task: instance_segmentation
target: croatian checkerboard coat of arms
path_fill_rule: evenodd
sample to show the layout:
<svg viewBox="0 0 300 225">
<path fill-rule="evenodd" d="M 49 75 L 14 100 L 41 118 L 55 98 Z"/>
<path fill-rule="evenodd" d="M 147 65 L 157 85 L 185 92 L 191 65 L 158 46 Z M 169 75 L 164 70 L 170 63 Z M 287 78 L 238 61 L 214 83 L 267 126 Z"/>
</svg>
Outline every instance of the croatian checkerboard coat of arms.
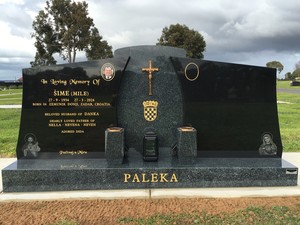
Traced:
<svg viewBox="0 0 300 225">
<path fill-rule="evenodd" d="M 150 121 L 150 122 L 155 120 L 157 117 L 157 112 L 158 102 L 156 101 L 152 101 L 148 100 L 150 101 L 145 101 L 143 102 L 144 110 L 144 116 L 145 120 Z"/>
</svg>

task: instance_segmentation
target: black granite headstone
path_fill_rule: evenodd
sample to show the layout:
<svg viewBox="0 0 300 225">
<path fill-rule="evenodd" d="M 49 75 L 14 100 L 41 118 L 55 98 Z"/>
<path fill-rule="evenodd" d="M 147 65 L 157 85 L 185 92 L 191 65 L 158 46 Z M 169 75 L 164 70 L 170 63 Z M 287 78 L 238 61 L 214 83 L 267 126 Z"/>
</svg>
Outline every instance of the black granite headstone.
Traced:
<svg viewBox="0 0 300 225">
<path fill-rule="evenodd" d="M 122 77 L 122 73 L 125 69 L 128 58 L 116 58 L 102 60 L 60 65 L 55 66 L 37 67 L 23 70 L 23 97 L 21 123 L 17 148 L 17 155 L 18 159 L 25 158 L 86 158 L 104 157 L 105 145 L 105 131 L 108 127 L 117 125 L 117 100 Z"/>
<path fill-rule="evenodd" d="M 178 58 L 172 57 L 172 61 L 182 88 L 184 109 L 184 122 L 194 127 L 197 131 L 197 147 L 199 157 L 261 157 L 259 150 L 263 137 L 267 132 L 271 136 L 273 141 L 277 146 L 276 153 L 268 156 L 281 157 L 282 153 L 282 145 L 280 135 L 278 119 L 276 93 L 276 70 L 269 68 L 218 62 L 185 58 Z"/>
<path fill-rule="evenodd" d="M 125 144 L 128 148 L 132 148 L 141 153 L 143 152 L 143 139 L 146 133 L 155 132 L 159 140 L 159 147 L 171 147 L 177 144 L 177 128 L 187 125 L 194 127 L 197 131 L 197 149 L 199 157 L 281 157 L 282 149 L 277 113 L 276 94 L 276 73 L 274 69 L 259 67 L 184 58 L 185 53 L 184 49 L 158 46 L 139 46 L 119 49 L 115 52 L 115 57 L 110 59 L 62 65 L 51 67 L 40 67 L 28 69 L 24 69 L 24 94 L 21 124 L 17 152 L 18 158 L 81 157 L 104 157 L 104 134 L 106 129 L 111 126 L 116 126 L 124 128 Z M 265 134 L 269 134 L 270 138 L 276 149 L 272 154 L 262 153 L 259 149 Z"/>
</svg>

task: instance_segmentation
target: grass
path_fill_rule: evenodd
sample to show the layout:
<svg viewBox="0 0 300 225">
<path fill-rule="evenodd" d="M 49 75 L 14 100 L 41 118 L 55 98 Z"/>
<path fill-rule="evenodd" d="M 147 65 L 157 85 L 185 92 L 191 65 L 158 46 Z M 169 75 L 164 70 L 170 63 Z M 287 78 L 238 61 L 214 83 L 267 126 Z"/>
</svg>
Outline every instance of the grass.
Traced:
<svg viewBox="0 0 300 225">
<path fill-rule="evenodd" d="M 134 218 L 128 217 L 119 219 L 119 224 L 142 225 L 152 225 L 161 224 L 168 225 L 183 224 L 187 225 L 192 224 L 204 224 L 217 225 L 226 224 L 263 225 L 277 225 L 275 224 L 285 225 L 283 224 L 289 225 L 300 224 L 300 204 L 294 209 L 290 209 L 284 206 L 275 206 L 271 208 L 250 206 L 244 210 L 239 211 L 235 213 L 224 213 L 215 215 L 209 214 L 205 212 L 184 214 L 160 215 L 156 215 L 146 218 Z"/>
<path fill-rule="evenodd" d="M 22 89 L 8 89 L 0 91 L 0 105 L 13 105 L 22 104 Z"/>
<path fill-rule="evenodd" d="M 280 102 L 281 101 L 289 103 L 290 104 L 281 104 L 283 103 L 278 104 L 278 113 L 280 126 L 281 136 L 283 144 L 283 148 L 285 152 L 298 151 L 300 151 L 300 116 L 299 118 L 300 110 L 300 94 L 278 93 L 277 94 L 277 98 Z"/>
<path fill-rule="evenodd" d="M 300 86 L 290 86 L 290 82 L 292 81 L 277 81 L 277 88 L 293 89 L 299 89 L 300 91 Z"/>
<path fill-rule="evenodd" d="M 15 157 L 16 146 L 18 137 L 21 109 L 0 109 L 0 119 L 1 117 L 0 124 L 0 157 Z"/>
<path fill-rule="evenodd" d="M 300 152 L 300 116 L 299 118 L 300 110 L 300 94 L 296 94 L 282 93 L 278 92 L 277 97 L 278 101 L 286 102 L 291 104 L 281 103 L 278 104 L 278 111 L 281 134 L 283 145 L 284 152 Z M 15 157 L 15 152 L 19 129 L 20 114 L 21 110 L 19 109 L 0 109 L 0 157 Z M 21 104 L 22 94 L 22 89 L 9 89 L 11 90 L 0 91 L 0 104 Z M 300 91 L 300 87 L 289 87 L 289 81 L 277 81 L 277 87 L 294 89 L 298 88 Z"/>
</svg>

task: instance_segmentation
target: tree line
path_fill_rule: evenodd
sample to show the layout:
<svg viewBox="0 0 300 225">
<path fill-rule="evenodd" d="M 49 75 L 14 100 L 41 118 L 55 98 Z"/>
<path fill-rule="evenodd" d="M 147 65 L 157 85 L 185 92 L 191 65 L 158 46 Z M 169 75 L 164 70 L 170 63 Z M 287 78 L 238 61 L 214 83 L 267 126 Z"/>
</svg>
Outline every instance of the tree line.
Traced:
<svg viewBox="0 0 300 225">
<path fill-rule="evenodd" d="M 287 72 L 285 75 L 285 79 L 288 80 L 292 80 L 299 79 L 300 77 L 300 61 L 295 64 L 294 72 Z M 276 68 L 279 75 L 282 71 L 284 67 L 282 63 L 278 61 L 271 61 L 267 63 L 266 62 L 266 66 L 270 68 Z"/>
<path fill-rule="evenodd" d="M 34 61 L 30 62 L 31 66 L 52 65 L 58 63 L 53 56 L 58 53 L 61 58 L 69 63 L 75 62 L 78 51 L 84 51 L 88 60 L 93 60 L 113 57 L 112 47 L 100 34 L 88 12 L 88 5 L 85 1 L 63 0 L 47 0 L 45 8 L 38 13 L 32 25 L 34 31 L 31 35 L 35 40 L 34 44 L 36 51 Z M 185 25 L 177 24 L 173 24 L 168 27 L 164 27 L 156 45 L 177 47 L 185 49 L 187 53 L 187 57 L 203 59 L 203 54 L 206 48 L 206 43 L 203 36 L 197 31 Z M 292 80 L 300 76 L 300 60 L 295 66 L 295 70 L 285 74 L 285 79 Z M 279 75 L 284 67 L 280 61 L 271 61 L 266 64 L 267 67 L 276 68 Z"/>
<path fill-rule="evenodd" d="M 88 60 L 107 58 L 113 57 L 112 48 L 108 43 L 100 34 L 88 12 L 88 4 L 85 2 L 66 0 L 51 0 L 46 2 L 46 7 L 38 13 L 32 25 L 34 31 L 31 35 L 35 40 L 34 44 L 36 51 L 34 61 L 30 62 L 31 66 L 52 65 L 58 63 L 53 56 L 58 53 L 62 59 L 66 60 L 70 63 L 75 62 L 78 51 L 84 51 Z M 204 38 L 199 32 L 189 28 L 185 25 L 176 24 L 163 28 L 161 37 L 158 40 L 157 45 L 180 47 L 185 49 L 188 57 L 197 58 L 203 58 L 203 52 L 205 51 L 206 45 Z"/>
</svg>

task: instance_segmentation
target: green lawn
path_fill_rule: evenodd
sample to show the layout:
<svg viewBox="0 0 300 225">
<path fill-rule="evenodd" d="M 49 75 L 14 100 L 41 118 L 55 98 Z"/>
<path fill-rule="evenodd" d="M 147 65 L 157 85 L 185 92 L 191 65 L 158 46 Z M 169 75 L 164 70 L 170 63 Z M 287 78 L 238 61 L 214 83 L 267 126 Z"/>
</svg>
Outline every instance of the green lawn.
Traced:
<svg viewBox="0 0 300 225">
<path fill-rule="evenodd" d="M 22 104 L 22 90 L 21 88 L 19 89 L 11 89 L 1 90 L 0 93 L 0 105 L 17 105 Z"/>
<path fill-rule="evenodd" d="M 288 152 L 293 151 L 293 152 L 298 151 L 300 152 L 300 115 L 299 117 L 300 111 L 300 94 L 296 94 L 282 93 L 278 92 L 277 95 L 277 100 L 283 102 L 287 103 L 279 103 L 278 106 L 279 121 L 280 125 L 281 135 L 283 146 L 284 151 Z M 290 81 L 277 81 L 277 88 L 295 89 L 300 90 L 300 86 L 289 86 Z"/>
<path fill-rule="evenodd" d="M 0 119 L 1 117 L 0 124 L 0 157 L 14 157 L 15 155 L 17 139 L 18 139 L 19 128 L 21 109 L 0 109 Z"/>
<path fill-rule="evenodd" d="M 291 151 L 298 151 L 300 152 L 300 121 L 300 94 L 277 93 L 277 97 L 278 101 L 287 102 L 285 103 L 279 103 L 278 106 L 278 111 L 280 127 L 282 141 L 283 143 L 283 147 L 284 151 L 290 152 Z"/>
<path fill-rule="evenodd" d="M 299 89 L 300 91 L 300 86 L 290 86 L 290 81 L 277 81 L 277 88 L 281 88 L 292 89 Z"/>
</svg>

